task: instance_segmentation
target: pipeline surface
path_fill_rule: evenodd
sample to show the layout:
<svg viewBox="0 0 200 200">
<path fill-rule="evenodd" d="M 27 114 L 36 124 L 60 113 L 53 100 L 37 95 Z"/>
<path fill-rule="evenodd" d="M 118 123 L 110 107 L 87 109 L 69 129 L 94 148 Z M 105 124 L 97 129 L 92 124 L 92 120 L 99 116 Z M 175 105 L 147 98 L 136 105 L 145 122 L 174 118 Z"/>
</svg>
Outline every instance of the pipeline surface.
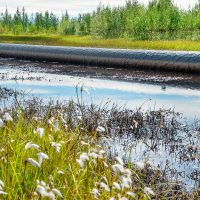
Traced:
<svg viewBox="0 0 200 200">
<path fill-rule="evenodd" d="M 10 44 L 0 43 L 0 57 L 12 57 L 22 59 L 40 60 L 49 61 L 54 61 L 67 63 L 89 65 L 101 66 L 106 67 L 111 67 L 145 69 L 171 70 L 174 71 L 196 72 L 200 73 L 200 52 L 173 51 L 142 50 L 111 49 L 99 48 L 68 47 L 48 46 L 34 45 Z"/>
</svg>

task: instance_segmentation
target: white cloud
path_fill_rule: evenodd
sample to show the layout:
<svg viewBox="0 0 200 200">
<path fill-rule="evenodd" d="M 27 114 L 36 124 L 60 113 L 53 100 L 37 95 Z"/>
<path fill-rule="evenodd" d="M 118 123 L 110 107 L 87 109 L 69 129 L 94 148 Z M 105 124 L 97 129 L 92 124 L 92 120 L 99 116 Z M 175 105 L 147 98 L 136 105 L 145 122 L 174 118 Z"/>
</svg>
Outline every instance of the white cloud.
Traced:
<svg viewBox="0 0 200 200">
<path fill-rule="evenodd" d="M 100 2 L 103 4 L 108 4 L 112 6 L 122 5 L 125 4 L 126 0 L 72 0 L 56 0 L 58 1 L 52 0 L 4 0 L 0 0 L 0 11 L 4 11 L 6 7 L 8 8 L 10 12 L 14 13 L 17 7 L 21 7 L 24 6 L 29 13 L 39 11 L 43 11 L 43 12 L 47 10 L 53 11 L 55 13 L 60 15 L 65 12 L 66 8 L 67 9 L 70 15 L 75 17 L 78 13 L 89 12 L 93 11 L 99 4 Z M 174 0 L 175 3 L 180 7 L 185 9 L 189 7 L 189 5 L 193 6 L 199 1 L 197 0 L 189 0 L 185 1 L 181 0 Z M 146 4 L 147 4 L 149 0 L 139 0 L 139 2 Z"/>
</svg>

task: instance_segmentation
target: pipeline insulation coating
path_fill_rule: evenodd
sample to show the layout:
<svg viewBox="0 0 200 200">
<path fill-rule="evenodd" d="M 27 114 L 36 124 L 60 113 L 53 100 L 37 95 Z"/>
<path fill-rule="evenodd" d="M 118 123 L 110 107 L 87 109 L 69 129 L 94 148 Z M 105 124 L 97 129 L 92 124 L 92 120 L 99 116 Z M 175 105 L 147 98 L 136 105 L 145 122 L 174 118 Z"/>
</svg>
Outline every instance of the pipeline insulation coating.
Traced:
<svg viewBox="0 0 200 200">
<path fill-rule="evenodd" d="M 66 47 L 34 45 L 10 44 L 0 43 L 0 57 L 11 57 L 23 59 L 39 60 L 50 61 L 54 61 L 68 63 L 88 65 L 98 65 L 108 67 L 112 67 L 144 69 L 150 69 L 169 70 L 191 72 L 200 72 L 200 52 L 174 51 L 145 50 L 135 50 L 117 49 L 95 48 L 73 47 Z"/>
</svg>

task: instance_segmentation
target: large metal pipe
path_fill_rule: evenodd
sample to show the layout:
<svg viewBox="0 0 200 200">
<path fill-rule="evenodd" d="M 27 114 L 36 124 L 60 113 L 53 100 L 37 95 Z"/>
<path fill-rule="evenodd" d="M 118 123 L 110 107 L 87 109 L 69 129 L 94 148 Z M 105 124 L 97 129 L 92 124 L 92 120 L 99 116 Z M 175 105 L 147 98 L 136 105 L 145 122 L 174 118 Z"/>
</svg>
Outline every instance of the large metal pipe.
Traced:
<svg viewBox="0 0 200 200">
<path fill-rule="evenodd" d="M 99 65 L 109 67 L 107 66 L 125 67 L 129 67 L 141 69 L 148 69 L 171 70 L 181 71 L 196 72 L 200 72 L 200 52 L 171 51 L 137 50 L 116 49 L 94 48 L 70 47 L 47 46 L 37 45 L 31 45 L 9 44 L 0 44 L 0 57 L 13 57 L 23 59 L 32 59 L 41 60 L 56 61 L 68 63 L 74 63 L 88 65 Z"/>
</svg>

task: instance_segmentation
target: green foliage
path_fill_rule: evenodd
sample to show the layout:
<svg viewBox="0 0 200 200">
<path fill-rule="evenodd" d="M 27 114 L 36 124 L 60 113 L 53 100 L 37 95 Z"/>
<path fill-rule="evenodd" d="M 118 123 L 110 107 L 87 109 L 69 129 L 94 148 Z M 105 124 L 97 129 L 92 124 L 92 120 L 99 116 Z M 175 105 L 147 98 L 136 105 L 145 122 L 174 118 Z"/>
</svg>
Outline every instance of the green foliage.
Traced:
<svg viewBox="0 0 200 200">
<path fill-rule="evenodd" d="M 77 35 L 83 36 L 88 35 L 103 38 L 129 38 L 139 40 L 181 39 L 199 39 L 200 33 L 200 7 L 199 3 L 193 8 L 187 11 L 182 10 L 175 6 L 172 0 L 152 0 L 146 8 L 143 4 L 139 4 L 137 0 L 128 0 L 124 6 L 114 7 L 99 5 L 97 9 L 92 13 L 81 14 L 75 18 L 70 18 L 67 11 L 60 19 L 54 14 L 47 11 L 43 13 L 38 12 L 29 16 L 23 7 L 22 12 L 18 7 L 14 16 L 10 15 L 7 9 L 4 13 L 1 13 L 0 22 L 0 33 L 5 34 L 11 33 L 14 34 L 26 34 L 30 33 L 41 34 L 52 34 Z"/>
</svg>

